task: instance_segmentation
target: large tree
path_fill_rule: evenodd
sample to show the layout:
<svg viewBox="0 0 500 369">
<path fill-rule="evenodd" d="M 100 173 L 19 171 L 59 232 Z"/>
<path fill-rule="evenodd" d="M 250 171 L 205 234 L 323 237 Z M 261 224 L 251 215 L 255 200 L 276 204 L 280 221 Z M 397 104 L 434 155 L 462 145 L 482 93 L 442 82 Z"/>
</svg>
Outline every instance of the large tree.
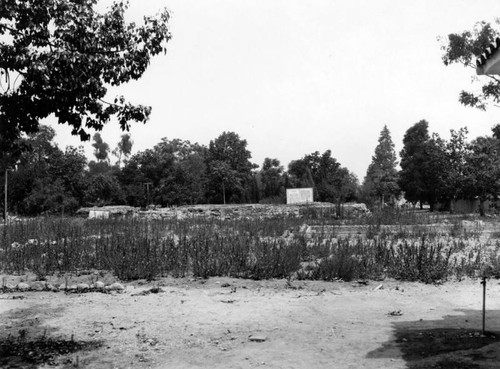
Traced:
<svg viewBox="0 0 500 369">
<path fill-rule="evenodd" d="M 250 162 L 251 154 L 247 147 L 247 141 L 239 137 L 239 135 L 233 132 L 224 132 L 215 139 L 210 141 L 207 154 L 208 186 L 208 197 L 213 201 L 239 203 L 247 201 L 247 191 L 250 186 L 252 178 L 252 170 L 258 166 Z"/>
<path fill-rule="evenodd" d="M 405 134 L 403 140 L 403 148 L 400 153 L 401 161 L 400 165 L 401 167 L 399 182 L 400 187 L 405 193 L 405 198 L 412 203 L 420 202 L 421 206 L 426 199 L 426 189 L 424 173 L 425 161 L 426 161 L 425 152 L 425 144 L 429 141 L 428 122 L 423 119 L 408 129 Z"/>
<path fill-rule="evenodd" d="M 363 191 L 368 197 L 380 199 L 380 205 L 383 206 L 386 200 L 398 195 L 399 191 L 398 178 L 398 173 L 396 168 L 397 162 L 396 154 L 394 148 L 394 144 L 391 138 L 390 132 L 385 124 L 379 136 L 378 141 L 372 161 L 367 170 L 363 185 Z"/>
<path fill-rule="evenodd" d="M 130 134 L 123 134 L 115 149 L 111 153 L 116 156 L 118 160 L 117 163 L 118 167 L 121 167 L 122 159 L 122 157 L 124 157 L 126 161 L 130 155 L 132 150 L 133 144 Z"/>
<path fill-rule="evenodd" d="M 487 137 L 479 137 L 472 141 L 470 147 L 470 152 L 467 158 L 466 168 L 464 172 L 465 178 L 465 193 L 470 198 L 479 198 L 479 211 L 481 216 L 485 216 L 485 202 L 489 199 L 497 198 L 500 191 L 500 140 L 494 137 L 485 136 Z"/>
<path fill-rule="evenodd" d="M 264 160 L 262 167 L 258 174 L 260 180 L 262 197 L 262 202 L 276 202 L 283 203 L 285 200 L 285 193 L 283 173 L 283 167 L 278 159 L 273 159 L 266 157 Z"/>
<path fill-rule="evenodd" d="M 109 161 L 109 146 L 102 138 L 99 132 L 98 132 L 94 134 L 93 139 L 94 155 L 99 162 Z"/>
<path fill-rule="evenodd" d="M 191 142 L 178 139 L 169 140 L 168 138 L 162 138 L 161 142 L 152 148 L 135 154 L 126 162 L 119 175 L 119 179 L 124 191 L 128 203 L 132 205 L 144 205 L 146 200 L 148 188 L 150 193 L 150 200 L 157 204 L 164 205 L 180 205 L 204 202 L 205 169 L 205 157 L 206 147 Z"/>
<path fill-rule="evenodd" d="M 50 127 L 42 125 L 37 133 L 33 133 L 22 139 L 22 144 L 29 148 L 23 152 L 17 163 L 17 169 L 10 174 L 11 179 L 9 189 L 9 196 L 10 208 L 21 214 L 34 215 L 42 213 L 63 213 L 75 211 L 82 203 L 84 187 L 84 169 L 86 165 L 86 159 L 82 151 L 69 146 L 64 152 L 57 147 L 53 141 L 56 132 Z"/>
<path fill-rule="evenodd" d="M 357 190 L 358 182 L 356 177 L 345 168 L 341 167 L 341 165 L 336 159 L 331 156 L 331 150 L 326 150 L 322 155 L 317 151 L 313 153 L 306 155 L 301 159 L 292 161 L 289 165 L 288 170 L 290 184 L 294 187 L 313 187 L 315 192 L 315 201 L 338 203 L 339 206 L 341 202 L 353 199 Z"/>
<path fill-rule="evenodd" d="M 446 150 L 446 142 L 438 134 L 433 133 L 427 142 L 422 143 L 423 153 L 423 159 L 419 172 L 421 176 L 420 180 L 423 186 L 422 196 L 421 200 L 426 201 L 430 207 L 430 211 L 434 211 L 436 203 L 444 203 L 448 201 L 449 197 L 450 167 L 450 159 Z"/>
<path fill-rule="evenodd" d="M 166 43 L 171 37 L 168 27 L 169 14 L 166 10 L 154 17 L 145 17 L 141 25 L 126 22 L 124 18 L 127 2 L 115 2 L 105 13 L 99 13 L 95 8 L 98 0 L 1 0 L 0 5 L 0 136 L 12 143 L 24 133 L 35 133 L 38 129 L 40 120 L 54 114 L 59 123 L 67 124 L 72 127 L 72 133 L 87 141 L 90 137 L 88 129 L 99 130 L 115 115 L 122 129 L 128 130 L 130 121 L 146 122 L 150 114 L 150 107 L 128 103 L 123 96 L 111 97 L 111 101 L 105 102 L 108 86 L 116 86 L 141 77 L 149 64 L 151 57 L 165 51 Z"/>
<path fill-rule="evenodd" d="M 497 28 L 500 28 L 500 19 L 497 19 L 493 25 L 487 22 L 479 22 L 475 24 L 471 30 L 467 30 L 460 33 L 450 33 L 442 46 L 443 53 L 442 59 L 446 66 L 457 63 L 471 69 L 475 70 L 476 66 L 476 60 L 486 49 L 500 34 Z M 488 104 L 492 102 L 496 104 L 500 103 L 500 78 L 497 76 L 490 75 L 474 79 L 481 82 L 481 89 L 477 92 L 462 91 L 458 99 L 463 105 L 474 107 L 485 110 Z"/>
<path fill-rule="evenodd" d="M 465 174 L 467 165 L 467 161 L 470 154 L 470 146 L 467 140 L 468 129 L 464 127 L 456 131 L 451 129 L 451 138 L 446 144 L 446 151 L 448 159 L 448 162 L 445 168 L 448 174 L 447 179 L 447 186 L 446 191 L 447 195 L 447 199 L 450 203 L 450 210 L 453 214 L 455 210 L 455 204 L 456 200 L 467 196 L 464 191 L 465 181 Z"/>
</svg>

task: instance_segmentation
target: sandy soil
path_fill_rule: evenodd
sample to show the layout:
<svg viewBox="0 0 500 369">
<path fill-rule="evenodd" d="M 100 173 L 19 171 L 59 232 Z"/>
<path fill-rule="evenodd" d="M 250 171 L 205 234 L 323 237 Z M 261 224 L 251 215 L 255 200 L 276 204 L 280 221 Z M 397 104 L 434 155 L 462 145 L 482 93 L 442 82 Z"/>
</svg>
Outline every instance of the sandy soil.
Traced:
<svg viewBox="0 0 500 369">
<path fill-rule="evenodd" d="M 0 293 L 0 367 L 113 368 L 500 368 L 500 283 L 495 280 L 488 281 L 486 335 L 481 337 L 482 317 L 482 287 L 478 281 L 451 282 L 438 286 L 392 281 L 349 282 L 255 281 L 220 278 L 205 280 L 181 279 L 166 279 L 152 283 L 134 282 L 122 294 L 45 292 Z M 153 287 L 159 286 L 164 292 L 146 293 Z"/>
</svg>

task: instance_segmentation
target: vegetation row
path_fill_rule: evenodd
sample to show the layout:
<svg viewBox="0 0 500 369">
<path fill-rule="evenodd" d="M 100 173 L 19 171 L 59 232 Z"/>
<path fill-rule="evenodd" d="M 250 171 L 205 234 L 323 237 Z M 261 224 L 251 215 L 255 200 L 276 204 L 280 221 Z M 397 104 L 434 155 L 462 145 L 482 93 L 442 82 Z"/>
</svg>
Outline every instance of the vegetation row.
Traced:
<svg viewBox="0 0 500 369">
<path fill-rule="evenodd" d="M 46 218 L 11 224 L 1 235 L 0 270 L 5 273 L 23 274 L 32 271 L 42 280 L 48 275 L 80 272 L 84 270 L 107 270 L 122 280 L 145 279 L 151 280 L 164 276 L 193 276 L 197 277 L 226 276 L 257 279 L 284 278 L 323 280 L 382 279 L 386 278 L 433 283 L 456 278 L 500 275 L 499 243 L 483 242 L 474 235 L 452 237 L 435 233 L 425 233 L 420 230 L 402 235 L 376 234 L 370 226 L 370 234 L 353 237 L 340 238 L 331 233 L 315 237 L 304 233 L 301 219 L 246 220 L 230 221 L 200 219 L 176 221 L 149 221 L 133 219 L 87 220 L 80 219 Z"/>
</svg>

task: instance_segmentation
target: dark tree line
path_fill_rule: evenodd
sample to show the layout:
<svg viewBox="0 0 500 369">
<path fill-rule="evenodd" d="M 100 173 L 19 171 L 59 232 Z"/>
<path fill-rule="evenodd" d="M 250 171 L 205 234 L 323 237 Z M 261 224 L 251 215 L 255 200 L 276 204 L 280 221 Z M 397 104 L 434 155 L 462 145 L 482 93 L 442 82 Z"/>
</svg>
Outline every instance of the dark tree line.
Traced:
<svg viewBox="0 0 500 369">
<path fill-rule="evenodd" d="M 55 131 L 47 126 L 40 126 L 40 131 L 22 137 L 16 144 L 25 148 L 9 172 L 8 208 L 13 212 L 24 215 L 71 213 L 83 206 L 127 205 L 144 207 L 148 205 L 171 206 L 211 203 L 286 203 L 286 188 L 313 187 L 316 201 L 340 203 L 355 200 L 358 192 L 357 178 L 333 158 L 330 149 L 322 154 L 316 152 L 291 162 L 286 172 L 277 159 L 266 158 L 260 170 L 250 161 L 251 157 L 246 141 L 233 132 L 224 132 L 209 143 L 208 147 L 180 139 L 163 139 L 152 148 L 130 155 L 133 142 L 128 134 L 124 134 L 113 151 L 97 132 L 93 137 L 94 160 L 88 161 L 81 149 L 69 147 L 63 152 L 54 142 Z M 114 153 L 117 162 L 112 162 L 109 152 Z"/>
<path fill-rule="evenodd" d="M 93 137 L 94 160 L 88 161 L 81 148 L 67 147 L 63 152 L 54 142 L 55 131 L 47 126 L 40 126 L 40 130 L 18 140 L 15 146 L 25 148 L 16 157 L 16 165 L 1 163 L 2 174 L 7 168 L 9 178 L 8 207 L 11 211 L 22 215 L 53 214 L 69 214 L 84 206 L 125 205 L 144 207 L 149 205 L 172 206 L 212 203 L 272 203 L 281 204 L 286 202 L 286 188 L 313 187 L 315 201 L 339 204 L 354 201 L 363 201 L 371 207 L 395 206 L 401 196 L 414 205 L 429 204 L 432 212 L 436 204 L 452 212 L 454 202 L 459 199 L 479 199 L 482 205 L 489 199 L 496 199 L 500 189 L 500 127 L 493 128 L 493 136 L 480 137 L 468 142 L 466 129 L 452 130 L 450 140 L 444 140 L 436 134 L 429 134 L 429 124 L 424 119 L 409 128 L 404 137 L 399 171 L 394 145 L 387 127 L 383 128 L 362 185 L 358 183 L 356 176 L 336 160 L 329 149 L 321 154 L 317 151 L 292 161 L 286 171 L 278 159 L 265 158 L 260 169 L 250 161 L 251 155 L 246 141 L 233 132 L 224 132 L 206 146 L 184 140 L 164 138 L 152 148 L 131 155 L 133 142 L 128 134 L 123 134 L 113 151 L 97 132 Z M 110 151 L 116 160 L 111 160 Z"/>
</svg>

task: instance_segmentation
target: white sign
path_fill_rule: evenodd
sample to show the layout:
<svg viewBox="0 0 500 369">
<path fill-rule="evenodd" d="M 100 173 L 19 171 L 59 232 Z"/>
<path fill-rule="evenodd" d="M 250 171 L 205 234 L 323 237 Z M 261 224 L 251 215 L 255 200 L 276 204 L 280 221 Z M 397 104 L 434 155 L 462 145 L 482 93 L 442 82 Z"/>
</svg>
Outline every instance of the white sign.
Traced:
<svg viewBox="0 0 500 369">
<path fill-rule="evenodd" d="M 313 188 L 298 188 L 294 189 L 286 189 L 287 204 L 300 204 L 309 203 L 313 202 Z"/>
<path fill-rule="evenodd" d="M 109 211 L 94 210 L 90 210 L 89 213 L 89 219 L 108 219 L 109 217 Z"/>
</svg>

